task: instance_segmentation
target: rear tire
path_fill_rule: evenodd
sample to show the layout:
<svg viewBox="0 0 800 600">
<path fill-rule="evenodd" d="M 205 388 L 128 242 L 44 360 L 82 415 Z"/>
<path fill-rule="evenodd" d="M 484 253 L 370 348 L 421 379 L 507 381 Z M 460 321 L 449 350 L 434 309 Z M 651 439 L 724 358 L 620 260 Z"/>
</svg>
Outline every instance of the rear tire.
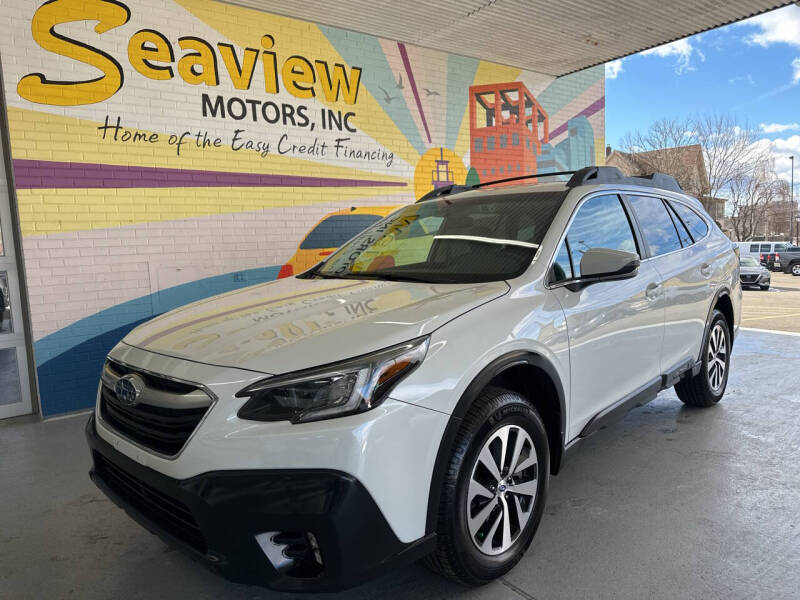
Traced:
<svg viewBox="0 0 800 600">
<path fill-rule="evenodd" d="M 683 379 L 675 385 L 675 390 L 680 400 L 687 405 L 697 407 L 709 407 L 719 402 L 724 394 L 727 383 L 730 365 L 730 332 L 726 318 L 721 311 L 714 309 L 703 342 L 701 364 L 701 368 L 698 374 Z"/>
<path fill-rule="evenodd" d="M 792 264 L 790 268 L 792 275 L 796 276 L 800 276 L 800 262 L 797 262 Z"/>
<path fill-rule="evenodd" d="M 759 286 L 762 291 L 768 291 L 770 287 L 770 285 L 768 284 L 766 285 L 761 285 Z"/>
<path fill-rule="evenodd" d="M 505 574 L 519 562 L 532 540 L 543 514 L 549 477 L 549 448 L 545 427 L 536 410 L 518 393 L 504 389 L 491 387 L 482 392 L 463 420 L 455 441 L 441 492 L 437 531 L 437 549 L 424 560 L 428 567 L 447 578 L 466 585 L 483 585 Z"/>
</svg>

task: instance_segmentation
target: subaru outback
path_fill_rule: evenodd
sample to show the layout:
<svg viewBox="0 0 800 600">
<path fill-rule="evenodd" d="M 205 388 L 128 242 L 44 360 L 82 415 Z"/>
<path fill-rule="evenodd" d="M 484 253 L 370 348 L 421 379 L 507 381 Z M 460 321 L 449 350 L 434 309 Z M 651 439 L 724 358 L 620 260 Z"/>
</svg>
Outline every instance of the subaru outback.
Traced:
<svg viewBox="0 0 800 600">
<path fill-rule="evenodd" d="M 582 440 L 673 385 L 681 401 L 695 407 L 713 407 L 725 393 L 741 301 L 739 262 L 730 242 L 697 200 L 682 193 L 674 179 L 663 175 L 629 179 L 613 168 L 590 166 L 564 182 L 442 188 L 367 228 L 322 262 L 303 274 L 203 300 L 163 315 L 134 329 L 111 351 L 102 370 L 96 408 L 85 429 L 94 460 L 90 476 L 105 493 L 144 526 L 232 580 L 292 591 L 344 589 L 420 557 L 445 577 L 476 586 L 505 574 L 518 563 L 533 539 L 545 507 L 549 481 Z"/>
</svg>

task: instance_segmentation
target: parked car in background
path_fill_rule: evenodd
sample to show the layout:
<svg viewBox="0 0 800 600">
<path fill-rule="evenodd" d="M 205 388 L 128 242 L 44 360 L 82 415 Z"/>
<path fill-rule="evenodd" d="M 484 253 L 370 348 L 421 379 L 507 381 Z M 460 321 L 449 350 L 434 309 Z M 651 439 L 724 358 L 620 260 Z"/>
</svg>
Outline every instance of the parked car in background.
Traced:
<svg viewBox="0 0 800 600">
<path fill-rule="evenodd" d="M 694 407 L 712 407 L 724 397 L 741 310 L 739 262 L 730 242 L 698 200 L 684 194 L 671 176 L 625 177 L 613 167 L 591 167 L 575 172 L 569 182 L 527 184 L 493 189 L 464 185 L 439 188 L 440 196 L 406 206 L 360 233 L 318 265 L 300 275 L 230 292 L 171 311 L 137 327 L 112 349 L 101 373 L 95 410 L 86 427 L 96 485 L 146 527 L 233 580 L 294 592 L 340 590 L 422 557 L 437 572 L 462 584 L 481 585 L 503 576 L 517 564 L 531 544 L 544 511 L 550 476 L 558 473 L 564 456 L 587 438 L 672 386 L 681 402 Z M 129 529 L 101 531 L 123 543 Z"/>
<path fill-rule="evenodd" d="M 399 206 L 363 206 L 340 210 L 327 214 L 306 234 L 292 258 L 281 268 L 278 275 L 279 279 L 302 273 L 325 259 L 343 244 L 362 231 L 396 210 Z"/>
<path fill-rule="evenodd" d="M 781 254 L 782 259 L 781 262 L 781 270 L 786 273 L 790 273 L 795 276 L 800 276 L 800 246 L 789 246 Z"/>
<path fill-rule="evenodd" d="M 758 287 L 763 290 L 768 290 L 771 282 L 771 276 L 770 271 L 751 256 L 748 256 L 740 259 L 740 280 L 743 287 Z"/>
</svg>

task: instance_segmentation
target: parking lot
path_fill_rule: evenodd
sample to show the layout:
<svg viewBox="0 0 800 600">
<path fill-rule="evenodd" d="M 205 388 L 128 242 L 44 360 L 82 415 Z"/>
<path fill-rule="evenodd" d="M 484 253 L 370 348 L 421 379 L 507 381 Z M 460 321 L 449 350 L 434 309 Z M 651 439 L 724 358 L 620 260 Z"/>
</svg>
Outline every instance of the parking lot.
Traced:
<svg viewBox="0 0 800 600">
<path fill-rule="evenodd" d="M 771 277 L 772 285 L 769 291 L 762 291 L 757 288 L 746 288 L 744 291 L 741 327 L 800 333 L 800 278 L 780 272 L 774 272 Z"/>
</svg>

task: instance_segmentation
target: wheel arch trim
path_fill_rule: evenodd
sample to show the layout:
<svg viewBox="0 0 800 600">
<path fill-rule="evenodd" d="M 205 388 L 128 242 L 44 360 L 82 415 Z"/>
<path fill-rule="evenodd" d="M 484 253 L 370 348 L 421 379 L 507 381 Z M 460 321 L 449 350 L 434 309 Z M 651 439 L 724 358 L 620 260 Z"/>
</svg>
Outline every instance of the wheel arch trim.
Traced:
<svg viewBox="0 0 800 600">
<path fill-rule="evenodd" d="M 566 403 L 563 385 L 556 369 L 548 359 L 534 352 L 523 350 L 515 350 L 507 353 L 493 360 L 474 377 L 461 396 L 451 414 L 438 448 L 430 484 L 425 532 L 428 534 L 436 531 L 441 491 L 454 441 L 464 417 L 483 389 L 496 377 L 511 368 L 523 365 L 541 369 L 552 383 L 558 397 L 560 417 L 560 438 L 558 446 L 561 450 L 560 457 L 551 457 L 551 471 L 557 472 L 564 450 L 566 430 Z"/>
</svg>

